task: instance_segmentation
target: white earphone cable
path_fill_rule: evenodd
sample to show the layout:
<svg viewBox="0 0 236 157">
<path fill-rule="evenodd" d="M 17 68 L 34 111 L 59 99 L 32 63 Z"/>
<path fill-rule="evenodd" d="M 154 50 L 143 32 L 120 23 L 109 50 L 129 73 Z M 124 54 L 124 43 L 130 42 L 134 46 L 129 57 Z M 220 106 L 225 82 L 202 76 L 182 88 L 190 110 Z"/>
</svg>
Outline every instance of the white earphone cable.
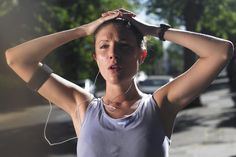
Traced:
<svg viewBox="0 0 236 157">
<path fill-rule="evenodd" d="M 58 142 L 51 142 L 47 137 L 47 126 L 49 122 L 51 114 L 53 109 L 51 101 L 49 101 L 50 108 L 48 114 L 48 116 L 47 116 L 44 128 L 44 132 L 43 134 L 45 139 L 50 146 L 53 146 L 62 144 L 67 142 L 78 138 L 79 137 L 75 136 L 71 138 Z M 98 72 L 95 78 L 93 85 L 95 86 L 96 82 L 100 72 L 98 70 Z M 82 102 L 85 102 L 92 101 L 89 99 L 86 100 Z M 80 117 L 81 116 L 78 116 L 80 121 L 81 123 Z M 78 113 L 79 115 L 79 112 Z"/>
<path fill-rule="evenodd" d="M 77 136 L 71 138 L 58 142 L 51 142 L 47 137 L 47 126 L 49 122 L 51 113 L 52 113 L 53 107 L 52 108 L 52 103 L 49 101 L 50 108 L 48 114 L 45 124 L 44 129 L 44 137 L 47 142 L 50 146 L 53 146 L 63 144 L 67 142 L 78 138 Z M 98 77 L 100 72 L 98 70 L 98 72 L 95 78 L 94 83 L 93 85 L 95 86 Z M 131 83 L 128 88 L 125 92 L 124 94 L 127 94 L 130 90 L 132 86 L 132 83 Z M 82 102 L 85 102 L 92 101 L 89 99 L 86 100 Z M 80 117 L 81 116 L 78 116 L 80 121 L 81 123 Z M 113 99 L 115 99 L 119 96 L 117 96 Z M 79 112 L 78 113 L 79 115 Z"/>
<path fill-rule="evenodd" d="M 62 144 L 72 140 L 77 139 L 77 137 L 76 136 L 63 141 L 57 142 L 52 143 L 47 137 L 46 131 L 47 133 L 47 127 L 50 117 L 53 107 L 52 109 L 52 103 L 49 101 L 50 108 L 46 121 L 44 128 L 44 137 L 46 141 L 47 141 L 50 146 L 53 146 Z"/>
</svg>

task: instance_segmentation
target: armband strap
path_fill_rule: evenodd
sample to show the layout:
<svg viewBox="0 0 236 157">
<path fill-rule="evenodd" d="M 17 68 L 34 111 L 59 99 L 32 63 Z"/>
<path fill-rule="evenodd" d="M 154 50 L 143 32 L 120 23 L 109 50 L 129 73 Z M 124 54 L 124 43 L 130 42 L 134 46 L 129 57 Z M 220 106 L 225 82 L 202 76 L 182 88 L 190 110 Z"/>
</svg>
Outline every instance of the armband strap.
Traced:
<svg viewBox="0 0 236 157">
<path fill-rule="evenodd" d="M 36 70 L 27 84 L 27 85 L 30 89 L 34 91 L 38 91 L 38 89 L 42 86 L 45 81 L 47 81 L 53 71 L 50 67 L 45 64 L 41 64 L 43 65 L 39 65 L 39 66 Z"/>
</svg>

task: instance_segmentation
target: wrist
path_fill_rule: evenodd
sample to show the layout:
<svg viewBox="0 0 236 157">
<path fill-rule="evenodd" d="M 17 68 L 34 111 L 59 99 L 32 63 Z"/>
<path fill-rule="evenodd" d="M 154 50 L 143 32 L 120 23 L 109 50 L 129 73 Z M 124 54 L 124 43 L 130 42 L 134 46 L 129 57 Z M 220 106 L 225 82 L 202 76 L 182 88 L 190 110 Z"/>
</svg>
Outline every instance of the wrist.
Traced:
<svg viewBox="0 0 236 157">
<path fill-rule="evenodd" d="M 74 29 L 75 35 L 76 35 L 76 39 L 82 37 L 88 36 L 89 34 L 86 30 L 85 26 L 83 25 L 81 26 L 80 26 Z"/>
<path fill-rule="evenodd" d="M 156 36 L 158 36 L 159 28 L 160 27 L 154 26 L 149 26 L 149 27 L 146 32 L 145 35 Z"/>
<path fill-rule="evenodd" d="M 157 33 L 158 38 L 162 41 L 166 41 L 165 40 L 164 36 L 167 30 L 171 28 L 172 27 L 168 24 L 160 24 L 160 26 Z"/>
</svg>

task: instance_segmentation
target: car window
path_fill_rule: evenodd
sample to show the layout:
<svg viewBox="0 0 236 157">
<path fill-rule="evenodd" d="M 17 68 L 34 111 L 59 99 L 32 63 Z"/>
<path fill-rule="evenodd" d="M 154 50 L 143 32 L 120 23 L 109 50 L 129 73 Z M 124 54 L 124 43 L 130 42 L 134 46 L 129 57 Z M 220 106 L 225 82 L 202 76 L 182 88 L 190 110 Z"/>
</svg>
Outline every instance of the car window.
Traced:
<svg viewBox="0 0 236 157">
<path fill-rule="evenodd" d="M 144 86 L 161 86 L 169 82 L 168 80 L 151 80 L 147 79 L 147 80 L 139 82 L 139 85 Z"/>
</svg>

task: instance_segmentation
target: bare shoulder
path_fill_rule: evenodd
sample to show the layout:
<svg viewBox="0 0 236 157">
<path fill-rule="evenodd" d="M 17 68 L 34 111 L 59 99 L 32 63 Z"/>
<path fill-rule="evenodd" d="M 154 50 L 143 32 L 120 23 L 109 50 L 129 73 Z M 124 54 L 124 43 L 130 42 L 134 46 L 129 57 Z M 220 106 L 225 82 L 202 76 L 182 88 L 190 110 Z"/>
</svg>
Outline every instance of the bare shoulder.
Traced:
<svg viewBox="0 0 236 157">
<path fill-rule="evenodd" d="M 167 136 L 170 138 L 171 136 L 174 125 L 174 122 L 178 113 L 181 109 L 179 105 L 175 104 L 173 104 L 169 101 L 168 97 L 168 93 L 170 89 L 170 82 L 153 93 L 153 98 L 155 99 L 157 107 L 160 109 L 160 118 L 162 122 L 164 130 Z"/>
<path fill-rule="evenodd" d="M 171 89 L 171 87 L 174 82 L 174 80 L 170 82 L 158 89 L 153 93 L 153 96 L 156 102 L 157 102 L 157 106 L 162 110 L 160 111 L 167 112 L 169 115 L 172 111 L 172 114 L 177 114 L 177 112 L 181 110 L 181 108 L 178 104 L 174 104 L 169 100 L 168 95 L 170 91 L 170 90 L 174 90 L 175 89 Z"/>
</svg>

